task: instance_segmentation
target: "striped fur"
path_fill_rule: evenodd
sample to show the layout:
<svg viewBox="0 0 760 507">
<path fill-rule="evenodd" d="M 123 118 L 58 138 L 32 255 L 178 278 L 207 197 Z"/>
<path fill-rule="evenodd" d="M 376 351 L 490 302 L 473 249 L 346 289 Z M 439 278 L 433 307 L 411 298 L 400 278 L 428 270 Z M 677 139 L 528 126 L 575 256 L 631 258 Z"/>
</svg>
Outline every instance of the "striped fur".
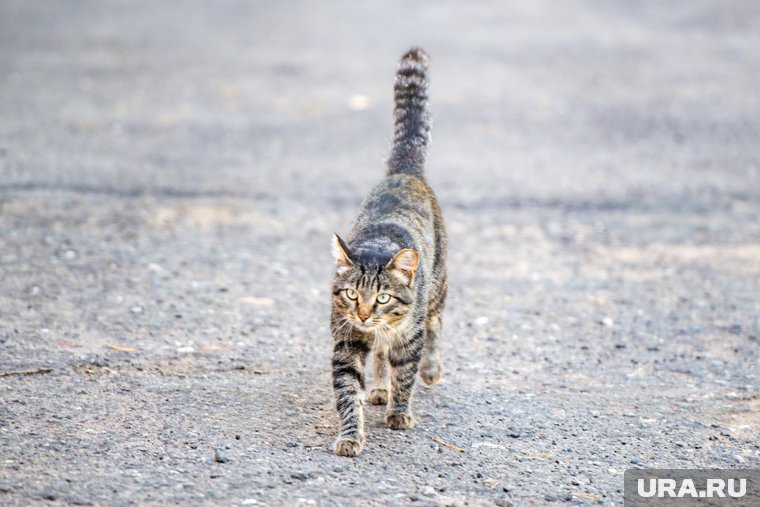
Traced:
<svg viewBox="0 0 760 507">
<path fill-rule="evenodd" d="M 431 119 L 428 109 L 428 83 L 427 72 L 428 58 L 424 51 L 418 48 L 409 50 L 402 58 L 396 76 L 394 87 L 394 127 L 393 148 L 388 163 L 388 174 L 400 174 L 423 175 L 426 151 L 431 135 Z"/>
<path fill-rule="evenodd" d="M 374 372 L 372 387 L 367 399 L 373 404 L 387 406 L 386 423 L 391 429 L 411 429 L 415 423 L 411 410 L 413 388 L 417 372 L 428 385 L 438 382 L 443 374 L 438 343 L 441 326 L 441 314 L 446 300 L 446 237 L 440 208 L 433 192 L 425 181 L 423 168 L 430 131 L 430 119 L 427 107 L 427 57 L 421 49 L 413 49 L 403 56 L 397 73 L 395 87 L 395 127 L 392 152 L 388 162 L 388 175 L 372 191 L 365 201 L 346 241 L 335 235 L 333 247 L 336 267 L 333 289 L 331 324 L 334 342 L 333 366 L 333 385 L 342 426 L 333 451 L 340 456 L 357 456 L 365 441 L 362 403 L 366 392 L 365 366 L 367 357 L 373 355 Z"/>
</svg>

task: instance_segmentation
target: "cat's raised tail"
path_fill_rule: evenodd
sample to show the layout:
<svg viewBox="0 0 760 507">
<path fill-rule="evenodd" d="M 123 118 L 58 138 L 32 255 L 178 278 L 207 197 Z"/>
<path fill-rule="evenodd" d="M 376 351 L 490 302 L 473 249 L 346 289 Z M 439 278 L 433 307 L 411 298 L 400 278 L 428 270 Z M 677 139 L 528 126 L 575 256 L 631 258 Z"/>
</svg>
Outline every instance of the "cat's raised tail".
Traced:
<svg viewBox="0 0 760 507">
<path fill-rule="evenodd" d="M 428 78 L 427 74 L 428 56 L 422 48 L 412 48 L 401 58 L 396 75 L 394 87 L 394 128 L 392 152 L 388 160 L 388 174 L 406 174 L 423 176 L 427 148 L 431 135 L 431 119 L 428 107 Z"/>
</svg>

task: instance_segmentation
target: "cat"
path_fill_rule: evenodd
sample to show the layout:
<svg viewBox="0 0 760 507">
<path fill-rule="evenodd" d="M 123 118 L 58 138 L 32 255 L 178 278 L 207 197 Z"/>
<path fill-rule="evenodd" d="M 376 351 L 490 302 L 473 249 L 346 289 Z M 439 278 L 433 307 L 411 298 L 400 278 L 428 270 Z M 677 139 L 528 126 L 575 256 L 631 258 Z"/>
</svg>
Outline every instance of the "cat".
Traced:
<svg viewBox="0 0 760 507">
<path fill-rule="evenodd" d="M 374 377 L 368 400 L 375 405 L 387 405 L 385 421 L 389 428 L 397 430 L 412 429 L 415 424 L 411 409 L 412 390 L 417 372 L 428 385 L 439 382 L 443 374 L 439 346 L 441 315 L 447 294 L 446 237 L 440 206 L 424 175 L 424 164 L 431 131 L 431 118 L 428 109 L 428 57 L 422 49 L 414 48 L 403 55 L 396 74 L 394 88 L 394 130 L 392 151 L 387 163 L 387 176 L 371 192 L 365 201 L 346 241 L 336 234 L 333 238 L 333 253 L 337 265 L 332 290 L 331 328 L 334 345 L 332 363 L 334 388 L 341 426 L 333 449 L 336 455 L 353 457 L 361 453 L 365 440 L 363 410 L 362 405 L 365 392 L 365 361 L 371 352 L 374 356 Z"/>
</svg>

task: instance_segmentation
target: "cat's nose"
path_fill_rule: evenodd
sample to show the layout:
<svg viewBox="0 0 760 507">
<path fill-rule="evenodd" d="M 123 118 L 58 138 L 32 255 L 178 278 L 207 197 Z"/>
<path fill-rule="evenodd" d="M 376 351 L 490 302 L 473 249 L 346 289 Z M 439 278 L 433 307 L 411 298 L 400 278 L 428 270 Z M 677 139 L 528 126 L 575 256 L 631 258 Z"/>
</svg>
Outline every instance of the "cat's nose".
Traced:
<svg viewBox="0 0 760 507">
<path fill-rule="evenodd" d="M 356 313 L 363 323 L 371 316 L 372 312 L 372 306 L 365 303 L 366 304 L 360 304 L 358 308 Z"/>
</svg>

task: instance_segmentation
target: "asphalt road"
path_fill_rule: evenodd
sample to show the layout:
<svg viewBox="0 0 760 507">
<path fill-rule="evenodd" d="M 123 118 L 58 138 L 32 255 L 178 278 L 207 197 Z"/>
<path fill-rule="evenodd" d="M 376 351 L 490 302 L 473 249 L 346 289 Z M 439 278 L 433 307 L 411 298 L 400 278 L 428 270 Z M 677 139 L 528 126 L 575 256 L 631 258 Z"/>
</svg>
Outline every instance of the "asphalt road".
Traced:
<svg viewBox="0 0 760 507">
<path fill-rule="evenodd" d="M 0 376 L 0 505 L 159 505 L 622 505 L 622 473 L 628 468 L 760 468 L 760 91 L 760 4 L 745 1 L 615 2 L 358 2 L 33 2 L 0 2 L 0 374 L 49 367 L 49 373 Z M 345 232 L 362 198 L 381 176 L 389 139 L 392 77 L 399 54 L 416 44 L 431 53 L 434 138 L 428 172 L 442 204 L 450 235 L 450 303 L 444 319 L 445 380 L 433 389 L 419 388 L 415 403 L 418 427 L 395 433 L 383 427 L 381 409 L 369 406 L 367 447 L 358 459 L 337 458 L 329 451 L 337 426 L 330 383 L 328 318 L 331 232 Z"/>
</svg>

